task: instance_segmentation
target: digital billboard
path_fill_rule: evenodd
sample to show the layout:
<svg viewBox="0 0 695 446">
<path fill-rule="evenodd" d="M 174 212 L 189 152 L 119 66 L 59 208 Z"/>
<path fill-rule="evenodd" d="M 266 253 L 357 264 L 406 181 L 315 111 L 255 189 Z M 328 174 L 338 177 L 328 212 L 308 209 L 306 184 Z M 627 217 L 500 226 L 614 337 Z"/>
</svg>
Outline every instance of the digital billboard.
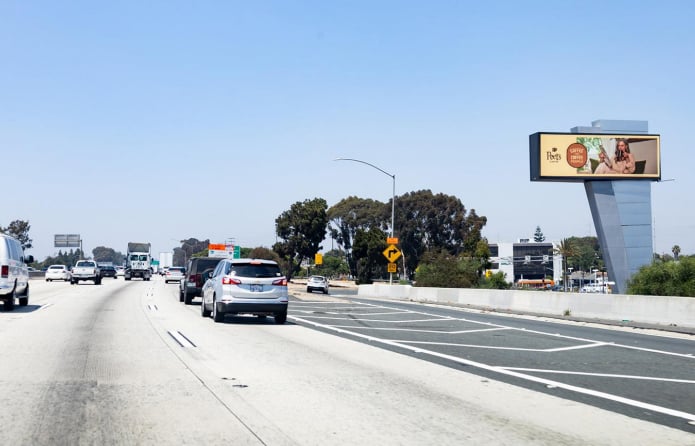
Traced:
<svg viewBox="0 0 695 446">
<path fill-rule="evenodd" d="M 632 134 L 589 134 L 567 133 L 536 133 L 529 136 L 530 148 L 530 163 L 531 181 L 570 181 L 633 179 L 659 180 L 661 176 L 660 167 L 660 135 Z"/>
</svg>

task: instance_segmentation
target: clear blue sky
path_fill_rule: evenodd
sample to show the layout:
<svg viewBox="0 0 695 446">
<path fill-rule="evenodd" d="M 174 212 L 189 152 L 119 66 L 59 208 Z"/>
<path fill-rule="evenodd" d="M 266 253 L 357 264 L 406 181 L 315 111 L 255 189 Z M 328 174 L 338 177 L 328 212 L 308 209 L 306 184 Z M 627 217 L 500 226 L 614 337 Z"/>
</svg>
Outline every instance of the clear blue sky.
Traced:
<svg viewBox="0 0 695 446">
<path fill-rule="evenodd" d="M 595 234 L 584 189 L 580 183 L 530 183 L 527 136 L 538 131 L 564 132 L 597 119 L 648 120 L 650 133 L 662 134 L 662 178 L 676 180 L 652 184 L 655 251 L 668 253 L 678 243 L 685 255 L 695 253 L 693 124 L 695 120 L 695 1 L 472 2 L 462 1 L 121 1 L 117 2 L 0 0 L 0 165 L 2 190 L 0 226 L 16 219 L 29 220 L 34 247 L 30 252 L 40 259 L 53 254 L 54 233 L 81 233 L 87 252 L 101 244 L 124 252 L 128 241 L 151 241 L 154 252 L 168 251 L 188 236 L 220 243 L 232 236 L 241 247 L 270 246 L 275 242 L 274 219 L 295 202 L 322 196 L 330 206 L 351 195 L 387 202 L 391 197 L 391 178 L 359 163 L 333 161 L 336 157 L 360 158 L 396 175 L 396 195 L 426 189 L 459 197 L 466 206 L 489 219 L 483 234 L 491 241 L 510 241 L 530 236 L 539 225 L 549 241 Z"/>
</svg>

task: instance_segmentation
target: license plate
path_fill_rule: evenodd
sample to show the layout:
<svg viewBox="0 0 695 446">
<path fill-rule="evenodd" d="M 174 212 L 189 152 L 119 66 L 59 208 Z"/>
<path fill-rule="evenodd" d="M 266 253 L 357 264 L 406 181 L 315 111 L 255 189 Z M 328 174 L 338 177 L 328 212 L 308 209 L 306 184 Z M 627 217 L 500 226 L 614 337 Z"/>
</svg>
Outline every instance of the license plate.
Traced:
<svg viewBox="0 0 695 446">
<path fill-rule="evenodd" d="M 255 284 L 251 284 L 250 287 L 250 291 L 253 292 L 262 292 L 263 288 L 263 285 Z"/>
</svg>

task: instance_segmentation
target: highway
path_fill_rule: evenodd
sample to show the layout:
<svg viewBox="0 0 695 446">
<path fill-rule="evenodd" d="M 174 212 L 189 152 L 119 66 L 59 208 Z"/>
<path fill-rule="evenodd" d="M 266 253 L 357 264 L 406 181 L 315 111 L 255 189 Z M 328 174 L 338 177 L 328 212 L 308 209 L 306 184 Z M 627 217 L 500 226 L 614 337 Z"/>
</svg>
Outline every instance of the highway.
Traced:
<svg viewBox="0 0 695 446">
<path fill-rule="evenodd" d="M 271 318 L 230 317 L 220 325 L 200 316 L 200 306 L 179 304 L 176 284 L 166 284 L 157 276 L 150 282 L 105 279 L 101 286 L 32 280 L 30 305 L 0 314 L 0 409 L 3 413 L 0 444 L 72 445 L 77 444 L 174 444 L 361 445 L 370 444 L 609 445 L 623 444 L 695 445 L 695 430 L 692 421 L 695 381 L 692 364 L 695 342 L 689 338 L 625 332 L 491 315 L 467 313 L 447 308 L 359 299 L 334 289 L 329 297 L 293 289 L 288 324 L 276 325 Z M 540 357 L 554 357 L 549 363 L 538 363 Z M 589 352 L 602 352 L 596 359 L 585 355 Z"/>
</svg>

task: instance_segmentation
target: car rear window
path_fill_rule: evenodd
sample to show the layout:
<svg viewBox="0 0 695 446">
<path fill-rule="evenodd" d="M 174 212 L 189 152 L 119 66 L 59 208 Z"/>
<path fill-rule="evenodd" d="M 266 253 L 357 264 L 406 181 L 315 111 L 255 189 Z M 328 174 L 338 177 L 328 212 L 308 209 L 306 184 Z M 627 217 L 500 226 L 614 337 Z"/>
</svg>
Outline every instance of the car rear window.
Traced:
<svg viewBox="0 0 695 446">
<path fill-rule="evenodd" d="M 272 277 L 281 277 L 282 275 L 278 265 L 264 264 L 231 264 L 231 270 L 226 273 L 242 277 L 268 278 Z"/>
<path fill-rule="evenodd" d="M 209 269 L 214 269 L 217 265 L 222 259 L 214 259 L 216 258 L 208 259 L 201 259 L 194 260 L 191 265 L 192 274 Z"/>
<path fill-rule="evenodd" d="M 184 270 L 184 268 L 182 267 L 171 267 L 167 269 L 169 270 L 167 271 L 183 272 Z"/>
<path fill-rule="evenodd" d="M 58 265 L 57 265 L 53 266 L 50 266 L 49 269 L 56 270 L 62 270 L 66 267 Z"/>
</svg>

